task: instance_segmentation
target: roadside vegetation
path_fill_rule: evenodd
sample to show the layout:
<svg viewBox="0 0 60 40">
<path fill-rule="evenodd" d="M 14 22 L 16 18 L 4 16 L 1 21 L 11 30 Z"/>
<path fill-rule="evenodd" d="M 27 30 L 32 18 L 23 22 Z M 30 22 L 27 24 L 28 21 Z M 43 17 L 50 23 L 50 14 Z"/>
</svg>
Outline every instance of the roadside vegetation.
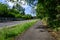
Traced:
<svg viewBox="0 0 60 40">
<path fill-rule="evenodd" d="M 50 30 L 50 33 L 51 31 L 55 38 L 58 38 L 59 36 L 59 39 L 56 40 L 60 40 L 60 2 L 59 0 L 38 0 L 37 9 L 36 8 L 37 14 L 37 18 L 39 18 L 43 20 L 43 24 L 44 22 Z"/>
<path fill-rule="evenodd" d="M 60 29 L 58 29 L 60 26 L 60 1 L 58 0 L 37 0 L 38 2 L 36 6 L 36 17 L 41 19 L 45 20 L 49 28 L 50 27 L 52 29 L 56 29 L 58 31 Z M 24 14 L 26 13 L 24 11 L 26 10 L 22 7 L 20 7 L 22 6 L 17 3 L 16 2 L 16 6 L 15 4 L 11 9 L 7 4 L 0 3 L 0 17 L 4 17 L 17 18 L 30 19 L 32 18 L 32 16 L 28 14 Z M 31 6 L 32 5 L 36 5 L 32 3 L 35 1 L 33 0 L 29 1 L 27 0 L 25 1 Z M 13 2 L 14 2 L 14 0 L 10 0 Z M 17 0 L 17 2 L 18 2 L 18 1 Z M 34 9 L 34 6 L 33 7 Z"/>
<path fill-rule="evenodd" d="M 38 21 L 36 20 L 30 20 L 32 21 L 21 24 L 17 24 L 17 25 L 10 28 L 6 28 L 0 29 L 0 40 L 13 40 L 13 38 L 19 35 L 21 35 L 21 33 L 22 33 L 28 29 L 30 28 L 28 27 L 30 27 Z"/>
<path fill-rule="evenodd" d="M 15 18 L 28 19 L 32 19 L 33 18 L 32 15 L 28 14 L 25 14 L 24 10 L 25 12 L 25 9 L 18 4 L 17 4 L 11 8 L 6 4 L 0 3 L 0 18 L 4 17 L 5 18 Z"/>
<path fill-rule="evenodd" d="M 59 39 L 56 40 L 60 40 L 60 2 L 59 0 L 36 0 L 38 1 L 36 7 L 36 13 L 37 11 L 36 15 L 38 19 L 39 17 L 45 25 L 52 31 L 53 31 L 53 34 L 56 35 L 57 33 L 57 37 L 55 38 L 59 37 Z M 32 3 L 35 1 L 34 0 L 30 0 L 32 1 L 29 1 L 29 4 L 36 5 Z"/>
<path fill-rule="evenodd" d="M 58 36 L 60 35 L 60 0 L 36 0 L 38 1 L 37 5 L 35 4 L 34 3 L 35 0 L 29 0 L 31 1 L 27 0 L 26 1 L 28 4 L 29 5 L 33 7 L 33 9 L 36 5 L 36 17 L 42 20 L 45 25 L 50 29 L 59 35 Z M 18 4 L 17 3 L 15 7 L 14 5 L 12 9 L 9 8 L 9 6 L 4 4 L 0 3 L 0 17 L 8 17 L 19 18 L 30 19 L 34 18 L 30 15 L 27 15 L 24 13 L 25 9 L 23 8 Z M 14 0 L 10 0 L 13 2 L 14 2 Z M 59 40 L 60 40 L 60 39 L 59 38 Z"/>
</svg>

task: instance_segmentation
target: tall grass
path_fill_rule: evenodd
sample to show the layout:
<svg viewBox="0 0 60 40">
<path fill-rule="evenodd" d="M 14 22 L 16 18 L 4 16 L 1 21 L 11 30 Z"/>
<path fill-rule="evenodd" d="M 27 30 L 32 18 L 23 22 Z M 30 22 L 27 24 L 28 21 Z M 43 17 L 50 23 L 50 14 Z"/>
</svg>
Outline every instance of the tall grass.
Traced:
<svg viewBox="0 0 60 40">
<path fill-rule="evenodd" d="M 23 32 L 33 25 L 37 20 L 32 20 L 31 22 L 27 22 L 22 24 L 19 24 L 10 28 L 6 28 L 0 29 L 0 40 L 10 40 L 14 37 L 21 34 Z"/>
</svg>

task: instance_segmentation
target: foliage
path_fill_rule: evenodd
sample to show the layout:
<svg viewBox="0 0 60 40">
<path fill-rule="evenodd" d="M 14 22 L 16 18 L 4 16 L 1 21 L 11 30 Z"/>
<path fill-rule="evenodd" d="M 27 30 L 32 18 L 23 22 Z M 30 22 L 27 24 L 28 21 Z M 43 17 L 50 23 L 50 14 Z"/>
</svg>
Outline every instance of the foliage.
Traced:
<svg viewBox="0 0 60 40">
<path fill-rule="evenodd" d="M 32 16 L 29 14 L 25 14 L 27 15 L 22 16 L 22 18 L 27 19 L 32 19 Z"/>
<path fill-rule="evenodd" d="M 4 14 L 4 18 L 6 16 L 8 12 L 8 8 L 7 5 L 0 3 L 0 16 L 1 18 Z"/>
<path fill-rule="evenodd" d="M 24 13 L 25 9 L 23 8 L 18 4 L 16 6 L 12 6 L 14 7 L 10 9 L 6 4 L 4 4 L 0 3 L 0 17 L 5 17 L 16 18 L 20 18 L 27 19 L 31 19 L 32 17 L 32 16 L 28 14 L 29 15 L 25 15 L 25 11 Z"/>
<path fill-rule="evenodd" d="M 47 18 L 47 23 L 50 28 L 55 28 L 53 29 L 60 27 L 60 20 L 59 22 L 60 18 L 60 4 L 59 0 L 38 0 L 37 9 L 36 8 L 37 13 L 37 17 L 42 19 Z"/>
</svg>

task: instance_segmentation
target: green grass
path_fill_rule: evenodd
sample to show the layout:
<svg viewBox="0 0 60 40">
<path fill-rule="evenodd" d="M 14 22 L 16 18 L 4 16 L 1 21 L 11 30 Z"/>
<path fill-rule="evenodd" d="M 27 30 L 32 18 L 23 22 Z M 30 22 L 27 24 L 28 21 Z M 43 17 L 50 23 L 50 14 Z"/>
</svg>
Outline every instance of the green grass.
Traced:
<svg viewBox="0 0 60 40">
<path fill-rule="evenodd" d="M 17 36 L 24 32 L 25 31 L 34 24 L 37 20 L 32 20 L 31 22 L 27 22 L 22 24 L 19 24 L 10 28 L 6 28 L 0 29 L 0 40 L 10 40 L 16 36 Z"/>
</svg>

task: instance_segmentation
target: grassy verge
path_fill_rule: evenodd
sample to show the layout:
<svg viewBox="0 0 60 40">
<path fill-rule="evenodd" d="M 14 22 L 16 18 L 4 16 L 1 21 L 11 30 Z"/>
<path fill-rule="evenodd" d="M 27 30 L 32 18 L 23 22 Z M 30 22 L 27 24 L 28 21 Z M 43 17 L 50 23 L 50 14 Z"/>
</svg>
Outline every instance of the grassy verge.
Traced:
<svg viewBox="0 0 60 40">
<path fill-rule="evenodd" d="M 31 22 L 27 22 L 22 24 L 19 24 L 10 28 L 6 28 L 0 29 L 0 40 L 12 40 L 12 38 L 20 34 L 26 30 L 34 24 L 37 20 L 32 20 Z"/>
<path fill-rule="evenodd" d="M 47 28 L 48 31 L 51 35 L 53 37 L 57 40 L 60 40 L 60 27 L 56 28 Z M 47 24 L 46 18 L 44 18 L 43 20 L 42 18 L 43 25 L 47 27 L 48 27 Z M 53 23 L 53 22 L 52 21 L 52 23 Z"/>
<path fill-rule="evenodd" d="M 47 26 L 47 18 L 44 18 L 42 19 L 43 25 Z"/>
</svg>

